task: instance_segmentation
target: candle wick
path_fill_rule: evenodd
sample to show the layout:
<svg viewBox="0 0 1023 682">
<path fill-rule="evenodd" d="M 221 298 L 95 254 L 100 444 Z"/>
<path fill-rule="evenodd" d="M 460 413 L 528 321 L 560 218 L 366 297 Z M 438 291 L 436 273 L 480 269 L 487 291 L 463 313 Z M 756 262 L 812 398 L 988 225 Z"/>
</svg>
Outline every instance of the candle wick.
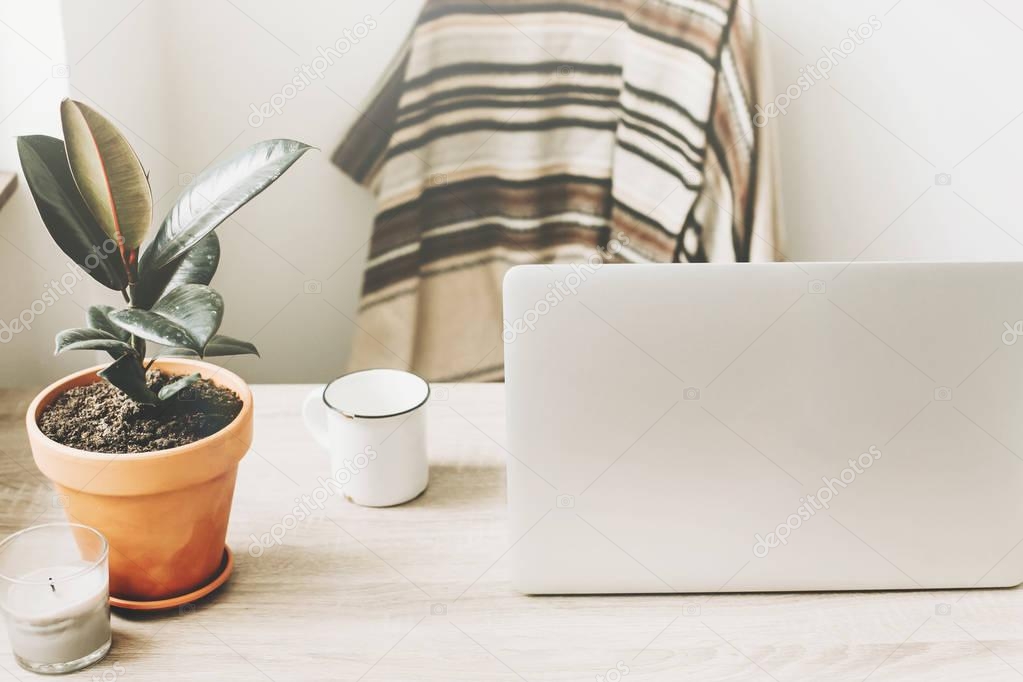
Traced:
<svg viewBox="0 0 1023 682">
<path fill-rule="evenodd" d="M 52 592 L 55 592 L 55 584 L 54 586 L 52 577 L 50 578 L 48 578 L 50 584 L 49 585 L 51 589 Z"/>
</svg>

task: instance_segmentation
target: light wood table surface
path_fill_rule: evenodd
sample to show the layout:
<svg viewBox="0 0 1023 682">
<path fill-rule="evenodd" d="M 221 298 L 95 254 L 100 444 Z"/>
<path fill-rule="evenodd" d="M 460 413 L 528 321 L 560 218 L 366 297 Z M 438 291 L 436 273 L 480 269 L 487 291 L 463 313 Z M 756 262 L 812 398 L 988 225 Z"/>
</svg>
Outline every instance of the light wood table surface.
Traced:
<svg viewBox="0 0 1023 682">
<path fill-rule="evenodd" d="M 431 483 L 425 495 L 406 505 L 387 509 L 363 509 L 333 494 L 322 512 L 298 523 L 258 558 L 249 554 L 250 536 L 266 533 L 293 513 L 296 497 L 313 494 L 328 473 L 327 459 L 304 430 L 298 410 L 309 386 L 255 386 L 256 434 L 253 449 L 241 465 L 228 540 L 236 556 L 236 571 L 227 586 L 195 606 L 154 616 L 114 612 L 114 646 L 105 661 L 70 678 L 96 680 L 270 680 L 274 682 L 321 680 L 571 680 L 620 679 L 608 671 L 624 665 L 626 682 L 649 680 L 1023 680 L 1023 589 L 937 592 L 581 597 L 526 597 L 513 592 L 507 580 L 507 557 L 514 544 L 505 527 L 503 386 L 460 385 L 436 389 L 428 414 Z M 40 521 L 61 519 L 62 511 L 31 459 L 22 422 L 32 391 L 9 390 L 0 392 L 0 531 L 7 533 Z M 1 636 L 0 679 L 40 679 L 18 668 Z M 609 542 L 608 552 L 622 551 Z"/>
</svg>

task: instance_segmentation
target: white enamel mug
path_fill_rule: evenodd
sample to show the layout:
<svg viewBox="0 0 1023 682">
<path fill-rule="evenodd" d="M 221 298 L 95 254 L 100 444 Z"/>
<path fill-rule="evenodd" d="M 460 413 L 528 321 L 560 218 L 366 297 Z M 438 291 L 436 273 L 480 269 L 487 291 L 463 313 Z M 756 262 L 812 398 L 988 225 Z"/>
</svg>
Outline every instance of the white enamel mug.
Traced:
<svg viewBox="0 0 1023 682">
<path fill-rule="evenodd" d="M 344 495 L 357 504 L 374 507 L 392 506 L 409 501 L 423 492 L 428 484 L 428 465 L 425 443 L 425 412 L 421 409 L 429 399 L 430 386 L 423 378 L 405 371 L 390 369 L 370 369 L 347 374 L 312 392 L 303 404 L 303 416 L 307 429 L 329 453 L 333 478 L 342 485 Z"/>
</svg>

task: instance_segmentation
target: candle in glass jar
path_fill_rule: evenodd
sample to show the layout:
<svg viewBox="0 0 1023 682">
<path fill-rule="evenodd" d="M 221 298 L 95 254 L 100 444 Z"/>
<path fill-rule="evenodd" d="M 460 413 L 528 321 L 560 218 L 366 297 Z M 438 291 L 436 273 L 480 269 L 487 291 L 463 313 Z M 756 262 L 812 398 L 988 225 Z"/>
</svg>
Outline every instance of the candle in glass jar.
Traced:
<svg viewBox="0 0 1023 682">
<path fill-rule="evenodd" d="M 103 535 L 93 528 L 79 524 L 53 523 L 32 527 L 14 534 L 0 542 L 0 604 L 13 653 L 18 664 L 30 671 L 47 674 L 66 673 L 81 669 L 102 659 L 111 647 L 108 545 Z"/>
<path fill-rule="evenodd" d="M 9 636 L 15 656 L 34 665 L 60 664 L 85 658 L 109 643 L 111 638 L 107 577 L 105 573 L 90 569 L 89 565 L 83 563 L 41 568 L 19 576 L 19 581 L 8 588 L 6 607 Z"/>
</svg>

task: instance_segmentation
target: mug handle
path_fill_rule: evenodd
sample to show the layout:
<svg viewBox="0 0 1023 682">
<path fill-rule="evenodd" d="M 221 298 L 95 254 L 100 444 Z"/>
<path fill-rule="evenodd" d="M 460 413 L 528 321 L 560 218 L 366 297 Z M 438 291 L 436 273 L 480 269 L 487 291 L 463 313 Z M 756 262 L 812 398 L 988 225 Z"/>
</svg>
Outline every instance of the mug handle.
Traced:
<svg viewBox="0 0 1023 682">
<path fill-rule="evenodd" d="M 323 387 L 317 387 L 307 396 L 303 404 L 302 411 L 303 420 L 308 431 L 324 449 L 329 449 L 329 443 L 327 427 L 327 415 L 326 408 L 323 402 Z"/>
</svg>

